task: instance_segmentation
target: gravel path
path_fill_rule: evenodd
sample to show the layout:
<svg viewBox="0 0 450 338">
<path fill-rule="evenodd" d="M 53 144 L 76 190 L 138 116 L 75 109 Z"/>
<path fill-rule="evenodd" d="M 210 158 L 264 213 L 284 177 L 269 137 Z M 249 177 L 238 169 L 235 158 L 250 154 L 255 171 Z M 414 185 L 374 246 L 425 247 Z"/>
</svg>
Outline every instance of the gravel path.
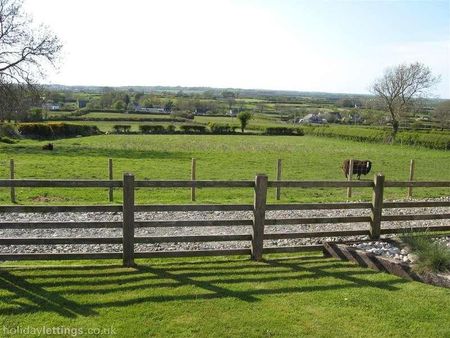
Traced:
<svg viewBox="0 0 450 338">
<path fill-rule="evenodd" d="M 0 217 L 0 222 L 53 221 L 67 221 L 71 222 L 88 221 L 122 221 L 122 213 L 2 213 Z M 20 238 L 33 237 L 121 237 L 121 229 L 36 229 L 32 230 L 6 229 L 0 231 L 0 237 L 16 237 Z M 121 251 L 121 245 L 77 244 L 79 245 L 8 245 L 0 246 L 0 253 L 40 253 L 89 252 L 116 252 Z M 252 229 L 248 226 L 238 226 L 236 227 L 189 227 L 137 228 L 135 232 L 136 236 L 171 236 L 194 235 L 249 234 Z M 136 213 L 135 220 L 188 220 L 231 219 L 252 219 L 252 212 L 148 212 L 144 213 Z M 187 250 L 204 249 L 239 248 L 250 248 L 249 241 L 235 242 L 178 243 L 136 244 L 136 251 Z M 284 211 L 268 211 L 265 218 L 331 217 L 354 216 L 369 216 L 369 210 L 354 209 L 350 210 Z M 369 229 L 367 223 L 354 223 L 352 224 L 326 224 L 266 226 L 265 232 L 290 232 Z M 265 241 L 265 246 L 285 246 L 319 244 L 325 241 L 337 240 L 337 238 L 321 238 L 278 240 L 271 240 Z M 432 221 L 389 222 L 383 222 L 382 226 L 388 228 L 408 228 L 418 226 L 450 225 L 450 220 L 434 220 Z M 418 213 L 423 214 L 450 213 L 450 207 L 432 208 L 385 209 L 384 215 Z M 340 237 L 339 240 L 354 240 L 367 239 L 366 236 L 354 236 L 350 237 Z M 450 197 L 432 200 L 450 201 Z"/>
</svg>

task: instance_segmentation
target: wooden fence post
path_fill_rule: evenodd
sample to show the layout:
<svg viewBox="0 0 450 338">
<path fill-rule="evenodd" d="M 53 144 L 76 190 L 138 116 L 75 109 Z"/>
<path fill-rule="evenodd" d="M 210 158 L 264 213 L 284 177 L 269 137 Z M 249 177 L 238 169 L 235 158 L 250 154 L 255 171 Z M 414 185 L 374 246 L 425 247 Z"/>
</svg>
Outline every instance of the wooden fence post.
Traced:
<svg viewBox="0 0 450 338">
<path fill-rule="evenodd" d="M 348 181 L 351 182 L 352 180 L 353 173 L 353 169 L 354 163 L 352 158 L 349 163 L 349 169 L 347 177 Z M 351 198 L 352 196 L 352 189 L 351 187 L 347 187 L 347 198 Z"/>
<path fill-rule="evenodd" d="M 254 216 L 252 232 L 252 241 L 251 254 L 253 260 L 262 260 L 263 249 L 264 227 L 267 193 L 268 177 L 264 174 L 258 174 L 255 179 L 254 204 L 254 211 L 253 209 Z"/>
<path fill-rule="evenodd" d="M 135 197 L 134 176 L 133 174 L 125 173 L 123 177 L 123 265 L 127 267 L 131 267 L 135 265 L 134 262 L 134 203 Z"/>
<path fill-rule="evenodd" d="M 370 236 L 371 239 L 379 239 L 381 230 L 381 222 L 383 203 L 383 198 L 385 177 L 383 173 L 378 173 L 374 178 L 374 184 L 372 202 Z"/>
<path fill-rule="evenodd" d="M 282 178 L 282 159 L 278 159 L 277 164 L 277 181 L 280 181 Z M 277 186 L 279 187 L 276 187 L 276 200 L 280 200 L 281 194 L 281 187 Z"/>
<path fill-rule="evenodd" d="M 110 181 L 113 180 L 113 162 L 112 158 L 109 158 L 108 163 L 109 179 Z M 109 190 L 109 202 L 113 202 L 113 187 L 110 187 Z"/>
<path fill-rule="evenodd" d="M 192 158 L 191 167 L 191 180 L 193 183 L 196 179 L 196 159 L 194 158 Z M 196 195 L 195 186 L 192 186 L 191 189 L 191 201 L 195 201 L 196 199 Z"/>
<path fill-rule="evenodd" d="M 410 170 L 409 177 L 409 181 L 412 182 L 414 178 L 415 163 L 414 159 L 411 159 L 410 164 Z M 412 187 L 408 187 L 408 193 L 407 197 L 410 198 L 412 197 L 412 193 L 413 189 Z"/>
<path fill-rule="evenodd" d="M 15 170 L 14 159 L 10 159 L 10 179 L 14 179 L 15 177 Z M 10 197 L 11 203 L 16 203 L 16 199 L 15 188 L 12 186 L 10 189 Z"/>
</svg>

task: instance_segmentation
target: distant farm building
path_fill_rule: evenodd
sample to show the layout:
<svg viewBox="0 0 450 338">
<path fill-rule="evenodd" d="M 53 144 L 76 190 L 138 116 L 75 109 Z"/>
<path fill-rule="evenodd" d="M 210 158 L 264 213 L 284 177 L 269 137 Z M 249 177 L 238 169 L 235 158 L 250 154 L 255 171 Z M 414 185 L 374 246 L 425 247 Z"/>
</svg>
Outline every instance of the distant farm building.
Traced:
<svg viewBox="0 0 450 338">
<path fill-rule="evenodd" d="M 321 114 L 315 113 L 311 113 L 302 118 L 299 118 L 294 122 L 299 123 L 305 123 L 320 124 L 327 123 L 327 121 L 320 116 L 319 115 Z"/>
<path fill-rule="evenodd" d="M 136 106 L 135 107 L 135 111 L 150 113 L 159 114 L 164 114 L 169 113 L 165 111 L 164 108 L 156 107 L 142 107 L 138 105 Z"/>
<path fill-rule="evenodd" d="M 227 114 L 227 115 L 232 117 L 236 117 L 238 112 L 237 113 L 237 109 L 230 109 L 228 113 Z"/>
<path fill-rule="evenodd" d="M 206 115 L 208 113 L 208 109 L 203 107 L 199 107 L 201 108 L 196 108 L 193 114 L 196 115 Z"/>
<path fill-rule="evenodd" d="M 77 101 L 78 107 L 79 108 L 85 108 L 87 105 L 89 101 L 87 100 L 78 99 Z"/>
<path fill-rule="evenodd" d="M 294 123 L 306 123 L 317 124 L 336 123 L 340 122 L 342 119 L 342 115 L 338 112 L 321 112 L 317 113 L 312 113 L 308 114 L 302 118 L 297 118 Z"/>
<path fill-rule="evenodd" d="M 59 110 L 61 108 L 60 104 L 54 103 L 44 103 L 42 106 L 43 109 L 53 111 Z"/>
</svg>

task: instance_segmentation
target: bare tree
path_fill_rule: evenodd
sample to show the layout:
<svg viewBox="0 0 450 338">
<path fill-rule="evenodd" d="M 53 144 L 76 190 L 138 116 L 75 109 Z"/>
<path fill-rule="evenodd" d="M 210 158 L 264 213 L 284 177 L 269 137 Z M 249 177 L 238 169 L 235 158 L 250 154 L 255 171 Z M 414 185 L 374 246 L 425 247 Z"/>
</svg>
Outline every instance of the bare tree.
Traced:
<svg viewBox="0 0 450 338">
<path fill-rule="evenodd" d="M 434 109 L 433 113 L 433 117 L 438 121 L 442 131 L 445 128 L 450 127 L 450 100 L 447 100 L 442 102 Z"/>
<path fill-rule="evenodd" d="M 434 77 L 429 67 L 417 62 L 408 65 L 403 64 L 386 70 L 383 76 L 374 83 L 371 88 L 372 92 L 377 95 L 380 100 L 383 104 L 385 110 L 389 112 L 392 123 L 392 140 L 394 139 L 399 127 L 399 121 L 402 116 L 412 109 L 415 99 L 427 96 L 431 88 L 439 81 L 439 77 Z"/>
<path fill-rule="evenodd" d="M 45 70 L 47 66 L 55 66 L 55 62 L 58 60 L 62 45 L 57 36 L 52 33 L 46 26 L 40 25 L 38 26 L 34 25 L 32 19 L 24 12 L 22 7 L 23 3 L 22 0 L 0 0 L 0 91 L 3 95 L 0 99 L 0 118 L 5 118 L 5 115 L 11 114 L 15 114 L 16 111 L 24 109 L 23 105 L 29 100 L 24 100 L 25 97 L 35 96 L 36 90 L 38 90 L 37 81 L 45 76 Z M 24 93 L 28 90 L 31 93 Z"/>
<path fill-rule="evenodd" d="M 16 84 L 0 84 L 0 121 L 23 120 L 27 120 L 27 113 L 30 107 L 35 106 L 42 102 L 41 95 L 42 94 L 38 87 Z"/>
</svg>

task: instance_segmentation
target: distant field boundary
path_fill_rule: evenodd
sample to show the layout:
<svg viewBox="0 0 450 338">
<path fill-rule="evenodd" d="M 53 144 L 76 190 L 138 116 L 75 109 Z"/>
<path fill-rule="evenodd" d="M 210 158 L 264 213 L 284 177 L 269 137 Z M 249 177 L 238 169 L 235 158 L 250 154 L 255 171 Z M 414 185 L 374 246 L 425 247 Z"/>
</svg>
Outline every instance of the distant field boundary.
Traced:
<svg viewBox="0 0 450 338">
<path fill-rule="evenodd" d="M 122 244 L 122 251 L 110 253 L 62 253 L 0 254 L 0 260 L 99 259 L 122 259 L 124 266 L 135 266 L 134 258 L 203 256 L 220 255 L 250 255 L 253 260 L 261 260 L 264 253 L 277 253 L 322 250 L 324 245 L 269 247 L 264 244 L 264 240 L 365 235 L 377 240 L 382 234 L 402 233 L 403 229 L 381 227 L 383 221 L 401 221 L 450 219 L 450 214 L 415 214 L 382 216 L 382 210 L 389 208 L 441 207 L 450 206 L 450 201 L 429 202 L 383 202 L 383 195 L 386 188 L 397 187 L 450 187 L 450 181 L 430 181 L 424 182 L 412 181 L 385 181 L 384 175 L 376 174 L 373 182 L 359 181 L 269 181 L 266 174 L 257 175 L 254 180 L 241 181 L 181 180 L 147 180 L 135 181 L 134 174 L 124 174 L 123 180 L 37 180 L 15 179 L 0 180 L 0 187 L 49 187 L 72 188 L 121 188 L 123 193 L 123 205 L 69 206 L 20 206 L 16 205 L 0 206 L 0 213 L 19 212 L 122 212 L 124 221 L 114 222 L 0 222 L 0 229 L 45 229 L 68 228 L 122 228 L 122 237 L 0 238 L 0 245 L 22 245 L 87 244 Z M 254 201 L 252 205 L 140 205 L 135 203 L 135 188 L 197 188 L 251 188 L 254 193 Z M 323 187 L 346 188 L 358 187 L 372 189 L 372 202 L 342 203 L 267 204 L 267 192 L 269 187 L 310 188 Z M 148 212 L 152 211 L 253 211 L 252 219 L 198 220 L 135 221 L 135 212 Z M 135 229 L 145 227 L 200 227 L 203 226 L 251 226 L 251 234 L 144 237 L 135 237 Z M 251 248 L 204 250 L 187 250 L 135 252 L 135 244 L 141 243 L 182 242 L 216 242 L 251 241 Z M 270 219 L 266 219 L 266 210 L 323 210 L 325 209 L 370 209 L 370 216 L 325 217 Z M 350 230 L 283 233 L 279 232 L 269 233 L 265 232 L 265 225 L 298 224 L 329 224 L 331 223 L 368 223 L 368 228 L 364 230 Z M 450 225 L 440 226 L 410 228 L 414 231 L 450 231 Z"/>
<path fill-rule="evenodd" d="M 138 118 L 128 117 L 124 114 L 124 118 L 113 118 L 105 117 L 107 118 L 93 117 L 71 116 L 53 116 L 47 119 L 47 121 L 81 121 L 102 122 L 181 122 L 179 123 L 190 121 L 189 119 L 179 118 L 159 118 L 155 117 L 149 118 Z M 162 115 L 160 114 L 154 114 L 157 115 Z"/>
<path fill-rule="evenodd" d="M 391 130 L 387 129 L 356 127 L 350 127 L 337 125 L 323 126 L 303 125 L 302 128 L 304 131 L 305 135 L 336 138 L 353 141 L 377 143 L 389 143 L 391 135 Z M 436 131 L 438 132 L 410 131 L 401 130 L 397 133 L 394 144 L 398 144 L 412 146 L 420 146 L 433 149 L 446 150 L 450 150 L 450 134 L 447 132 Z"/>
</svg>

